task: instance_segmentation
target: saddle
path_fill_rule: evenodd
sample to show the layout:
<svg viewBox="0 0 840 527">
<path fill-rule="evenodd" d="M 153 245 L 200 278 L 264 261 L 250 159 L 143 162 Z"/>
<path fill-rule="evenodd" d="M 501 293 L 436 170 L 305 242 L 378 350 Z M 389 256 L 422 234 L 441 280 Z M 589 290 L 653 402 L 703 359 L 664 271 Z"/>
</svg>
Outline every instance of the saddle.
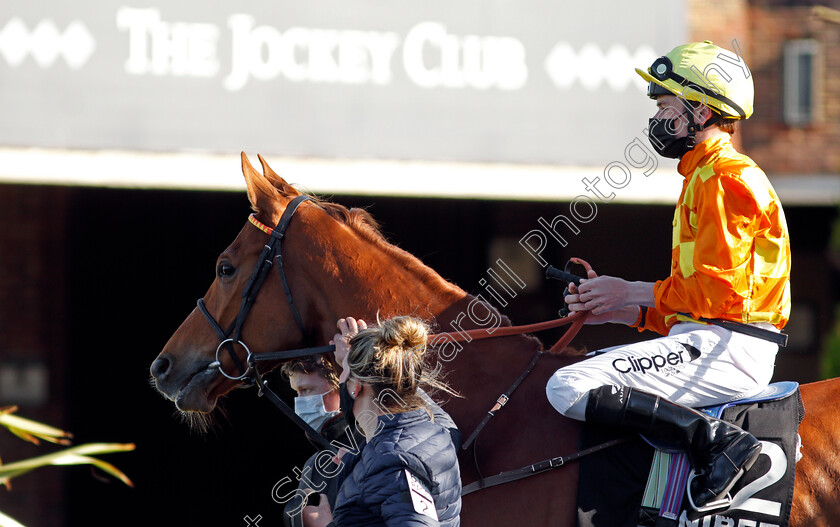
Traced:
<svg viewBox="0 0 840 527">
<path fill-rule="evenodd" d="M 780 382 L 772 384 L 756 395 L 722 405 L 698 409 L 708 415 L 729 421 L 750 432 L 762 442 L 761 455 L 753 468 L 743 476 L 723 500 L 700 507 L 695 506 L 690 493 L 686 491 L 694 475 L 685 453 L 644 438 L 655 450 L 641 505 L 639 527 L 686 527 L 720 525 L 735 526 L 757 525 L 774 526 L 787 525 L 792 500 L 795 464 L 800 456 L 797 430 L 804 413 L 797 382 Z"/>
</svg>

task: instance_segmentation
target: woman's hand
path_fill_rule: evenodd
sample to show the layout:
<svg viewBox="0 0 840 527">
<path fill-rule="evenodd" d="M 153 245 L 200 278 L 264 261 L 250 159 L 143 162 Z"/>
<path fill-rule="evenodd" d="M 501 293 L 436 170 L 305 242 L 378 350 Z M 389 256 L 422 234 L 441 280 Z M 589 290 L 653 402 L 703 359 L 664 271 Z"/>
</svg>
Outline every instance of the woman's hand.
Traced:
<svg viewBox="0 0 840 527">
<path fill-rule="evenodd" d="M 333 519 L 329 502 L 327 496 L 324 494 L 320 494 L 320 502 L 318 506 L 308 505 L 302 511 L 301 515 L 304 527 L 326 527 Z"/>
<path fill-rule="evenodd" d="M 335 356 L 336 363 L 342 366 L 343 371 L 339 381 L 343 382 L 347 378 L 348 372 L 345 362 L 350 349 L 349 340 L 361 330 L 368 329 L 365 321 L 361 319 L 357 320 L 351 317 L 347 317 L 337 320 L 337 327 L 339 332 L 335 334 L 330 343 L 336 345 Z"/>
</svg>

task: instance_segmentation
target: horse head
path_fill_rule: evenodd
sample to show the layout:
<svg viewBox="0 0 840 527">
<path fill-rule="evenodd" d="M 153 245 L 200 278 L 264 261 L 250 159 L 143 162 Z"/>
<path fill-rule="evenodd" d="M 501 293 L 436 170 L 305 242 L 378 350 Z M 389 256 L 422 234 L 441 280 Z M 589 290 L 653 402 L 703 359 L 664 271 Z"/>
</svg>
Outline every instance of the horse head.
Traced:
<svg viewBox="0 0 840 527">
<path fill-rule="evenodd" d="M 243 294 L 252 284 L 253 271 L 257 267 L 268 237 L 258 226 L 274 226 L 291 200 L 301 194 L 272 170 L 260 155 L 263 173 L 257 172 L 243 152 L 242 169 L 255 222 L 247 222 L 233 242 L 217 259 L 215 278 L 200 303 L 204 305 L 194 309 L 169 340 L 152 364 L 150 369 L 156 388 L 182 412 L 210 413 L 215 407 L 218 399 L 243 382 L 248 354 L 298 347 L 322 332 L 317 325 L 317 317 L 307 316 L 308 325 L 300 327 L 296 324 L 291 306 L 283 292 L 279 273 L 273 270 L 266 272 L 262 283 L 256 286 L 252 304 L 239 325 L 239 334 L 224 345 L 217 328 L 230 328 L 240 316 Z M 304 254 L 299 248 L 306 245 L 307 231 L 310 227 L 305 204 L 285 233 L 290 240 L 283 249 L 285 266 L 298 311 L 310 315 L 313 310 L 312 299 L 317 297 L 309 288 L 310 281 L 298 279 L 305 276 L 306 261 L 296 256 Z M 277 266 L 271 260 L 268 267 Z"/>
</svg>

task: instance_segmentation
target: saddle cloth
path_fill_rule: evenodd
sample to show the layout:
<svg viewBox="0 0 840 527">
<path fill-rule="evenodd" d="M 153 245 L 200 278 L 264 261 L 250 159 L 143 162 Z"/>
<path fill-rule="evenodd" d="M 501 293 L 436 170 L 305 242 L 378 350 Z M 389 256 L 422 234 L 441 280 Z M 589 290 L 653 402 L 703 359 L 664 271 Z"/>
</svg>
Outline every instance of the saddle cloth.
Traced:
<svg viewBox="0 0 840 527">
<path fill-rule="evenodd" d="M 578 499 L 578 522 L 580 527 L 780 527 L 787 526 L 793 494 L 794 470 L 798 452 L 798 426 L 805 414 L 797 383 L 777 383 L 757 396 L 706 411 L 745 429 L 762 441 L 762 453 L 754 465 L 731 490 L 732 503 L 728 509 L 705 513 L 694 512 L 685 496 L 685 479 L 690 468 L 684 454 L 667 451 L 660 453 L 639 437 L 580 460 Z M 584 424 L 581 447 L 593 446 L 614 438 L 619 431 L 613 428 Z M 670 471 L 677 478 L 669 484 L 666 477 Z"/>
<path fill-rule="evenodd" d="M 753 468 L 743 476 L 730 493 L 731 503 L 726 509 L 703 513 L 687 506 L 686 487 L 691 468 L 685 453 L 671 451 L 665 446 L 648 441 L 656 450 L 642 501 L 639 525 L 645 527 L 766 527 L 787 525 L 792 501 L 795 464 L 798 459 L 799 447 L 797 429 L 804 413 L 796 382 L 781 382 L 772 384 L 760 393 L 748 398 L 718 406 L 699 409 L 709 415 L 735 423 L 756 436 L 762 443 L 762 453 Z"/>
</svg>

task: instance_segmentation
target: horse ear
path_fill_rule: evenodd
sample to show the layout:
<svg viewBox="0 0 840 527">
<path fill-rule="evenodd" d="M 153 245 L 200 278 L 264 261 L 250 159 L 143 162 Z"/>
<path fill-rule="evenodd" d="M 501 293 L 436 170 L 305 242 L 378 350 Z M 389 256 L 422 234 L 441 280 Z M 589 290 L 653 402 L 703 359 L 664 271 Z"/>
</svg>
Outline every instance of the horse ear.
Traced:
<svg viewBox="0 0 840 527">
<path fill-rule="evenodd" d="M 252 208 L 256 212 L 263 212 L 272 217 L 280 195 L 280 191 L 273 185 L 271 181 L 262 174 L 255 170 L 244 151 L 241 154 L 242 171 L 246 184 L 248 198 Z"/>
<path fill-rule="evenodd" d="M 269 166 L 268 162 L 258 153 L 258 157 L 262 166 L 263 174 L 274 186 L 278 190 L 285 196 L 292 198 L 300 194 L 300 193 L 289 184 Z"/>
</svg>

